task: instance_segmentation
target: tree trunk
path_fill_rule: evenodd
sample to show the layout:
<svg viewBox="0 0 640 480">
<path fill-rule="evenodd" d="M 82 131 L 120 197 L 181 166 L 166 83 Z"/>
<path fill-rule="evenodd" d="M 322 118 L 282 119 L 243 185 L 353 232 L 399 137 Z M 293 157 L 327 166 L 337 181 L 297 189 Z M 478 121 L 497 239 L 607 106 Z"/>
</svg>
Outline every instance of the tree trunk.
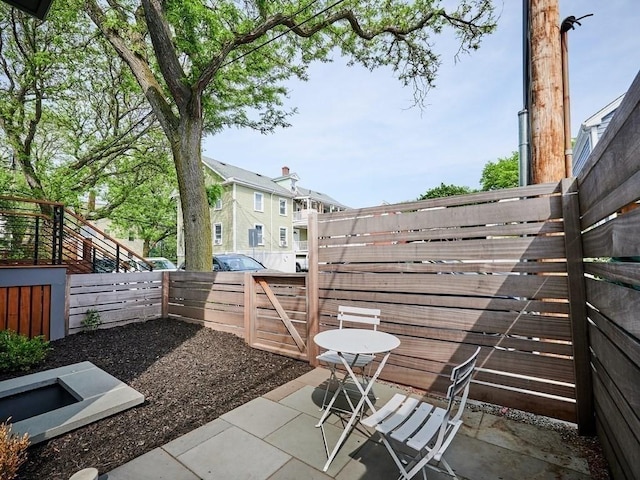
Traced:
<svg viewBox="0 0 640 480">
<path fill-rule="evenodd" d="M 560 181 L 565 176 L 562 71 L 558 0 L 531 0 L 530 8 L 531 34 L 531 171 L 534 184 Z"/>
<path fill-rule="evenodd" d="M 180 199 L 183 216 L 184 239 L 185 249 L 186 269 L 192 271 L 212 271 L 212 244 L 210 214 L 206 194 L 204 176 L 201 158 L 202 118 L 196 115 L 190 115 L 183 112 L 180 119 L 178 136 L 172 146 L 180 194 Z"/>
</svg>

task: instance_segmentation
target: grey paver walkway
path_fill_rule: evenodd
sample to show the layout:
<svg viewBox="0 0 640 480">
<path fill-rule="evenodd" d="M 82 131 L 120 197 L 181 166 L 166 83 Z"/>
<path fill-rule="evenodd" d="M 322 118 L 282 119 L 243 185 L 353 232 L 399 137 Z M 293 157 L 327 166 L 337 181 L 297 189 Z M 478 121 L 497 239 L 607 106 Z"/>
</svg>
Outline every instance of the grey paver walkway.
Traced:
<svg viewBox="0 0 640 480">
<path fill-rule="evenodd" d="M 328 370 L 316 369 L 302 377 L 264 395 L 177 439 L 101 476 L 99 480 L 224 480 L 228 479 L 257 480 L 336 480 L 396 479 L 399 473 L 384 446 L 361 427 L 353 431 L 326 473 L 322 472 L 326 457 L 320 429 L 314 427 L 321 413 L 319 409 L 324 391 L 321 386 L 328 379 Z M 446 457 L 461 480 L 530 479 L 585 480 L 590 478 L 587 460 L 565 443 L 558 432 L 542 429 L 485 413 L 467 410 L 464 426 L 448 450 Z M 334 414 L 325 429 L 330 442 L 335 442 L 341 431 L 341 418 Z M 400 388 L 378 383 L 375 389 L 378 404 L 382 404 Z M 429 480 L 451 478 L 435 472 L 429 472 Z"/>
</svg>

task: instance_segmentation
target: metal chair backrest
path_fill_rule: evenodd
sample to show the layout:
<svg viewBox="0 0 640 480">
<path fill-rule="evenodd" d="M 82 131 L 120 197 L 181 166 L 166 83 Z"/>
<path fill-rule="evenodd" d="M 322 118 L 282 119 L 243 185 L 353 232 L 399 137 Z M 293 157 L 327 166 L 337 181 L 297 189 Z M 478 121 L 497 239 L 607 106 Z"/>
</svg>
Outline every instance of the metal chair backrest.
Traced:
<svg viewBox="0 0 640 480">
<path fill-rule="evenodd" d="M 365 324 L 373 326 L 373 330 L 377 330 L 377 327 L 380 323 L 380 309 L 367 308 L 347 306 L 339 306 L 338 311 L 339 328 L 343 328 L 344 323 L 353 324 Z"/>
</svg>

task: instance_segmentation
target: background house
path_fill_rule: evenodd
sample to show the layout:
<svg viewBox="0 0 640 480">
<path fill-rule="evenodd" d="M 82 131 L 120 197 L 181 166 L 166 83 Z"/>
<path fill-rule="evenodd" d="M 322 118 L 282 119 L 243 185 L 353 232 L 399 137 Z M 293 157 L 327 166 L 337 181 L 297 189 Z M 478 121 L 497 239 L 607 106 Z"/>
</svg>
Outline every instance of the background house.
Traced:
<svg viewBox="0 0 640 480">
<path fill-rule="evenodd" d="M 573 147 L 573 176 L 577 176 L 584 167 L 587 159 L 593 150 L 606 129 L 614 114 L 624 98 L 624 93 L 609 104 L 587 119 L 582 123 Z"/>
<path fill-rule="evenodd" d="M 281 176 L 272 178 L 203 156 L 203 164 L 207 173 L 207 184 L 220 183 L 223 187 L 222 197 L 211 209 L 212 237 L 214 254 L 236 252 L 252 256 L 269 268 L 287 272 L 306 270 L 308 254 L 307 232 L 308 228 L 308 216 L 311 211 L 323 213 L 347 208 L 327 195 L 298 186 L 299 177 L 283 166 Z M 182 213 L 179 207 L 178 214 L 178 263 L 184 262 L 184 241 L 182 225 Z M 250 241 L 253 234 L 255 242 Z"/>
</svg>

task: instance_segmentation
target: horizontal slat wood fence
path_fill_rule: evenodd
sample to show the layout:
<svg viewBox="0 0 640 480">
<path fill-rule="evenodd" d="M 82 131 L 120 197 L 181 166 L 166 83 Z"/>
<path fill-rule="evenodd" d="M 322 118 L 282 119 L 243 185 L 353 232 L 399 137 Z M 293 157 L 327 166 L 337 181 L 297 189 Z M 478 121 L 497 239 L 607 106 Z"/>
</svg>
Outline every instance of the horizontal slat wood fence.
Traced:
<svg viewBox="0 0 640 480">
<path fill-rule="evenodd" d="M 169 277 L 168 302 L 168 316 L 194 322 L 221 331 L 229 332 L 245 339 L 250 346 L 299 359 L 307 360 L 308 326 L 307 322 L 308 314 L 306 278 L 304 274 L 265 273 L 257 272 L 243 273 L 227 272 L 171 272 Z"/>
<path fill-rule="evenodd" d="M 640 209 L 636 208 L 640 195 L 640 75 L 638 75 L 615 114 L 605 133 L 592 153 L 578 179 L 578 188 L 583 240 L 586 299 L 594 390 L 594 401 L 597 430 L 615 479 L 640 479 L 640 292 Z"/>
<path fill-rule="evenodd" d="M 403 343 L 392 354 L 382 374 L 384 379 L 437 392 L 444 392 L 452 366 L 469 356 L 477 346 L 483 346 L 471 390 L 472 398 L 576 422 L 576 396 L 573 351 L 563 214 L 565 207 L 560 185 L 550 184 L 529 187 L 317 215 L 318 246 L 316 255 L 320 330 L 337 327 L 336 313 L 340 304 L 381 308 L 381 330 L 397 335 Z"/>
<path fill-rule="evenodd" d="M 82 322 L 87 316 L 87 310 L 96 310 L 100 317 L 100 328 L 108 328 L 134 322 L 140 322 L 162 317 L 163 283 L 163 272 L 153 272 L 141 273 L 117 273 L 69 275 L 67 279 L 68 299 L 68 333 L 72 334 L 82 331 L 84 327 Z"/>
</svg>

